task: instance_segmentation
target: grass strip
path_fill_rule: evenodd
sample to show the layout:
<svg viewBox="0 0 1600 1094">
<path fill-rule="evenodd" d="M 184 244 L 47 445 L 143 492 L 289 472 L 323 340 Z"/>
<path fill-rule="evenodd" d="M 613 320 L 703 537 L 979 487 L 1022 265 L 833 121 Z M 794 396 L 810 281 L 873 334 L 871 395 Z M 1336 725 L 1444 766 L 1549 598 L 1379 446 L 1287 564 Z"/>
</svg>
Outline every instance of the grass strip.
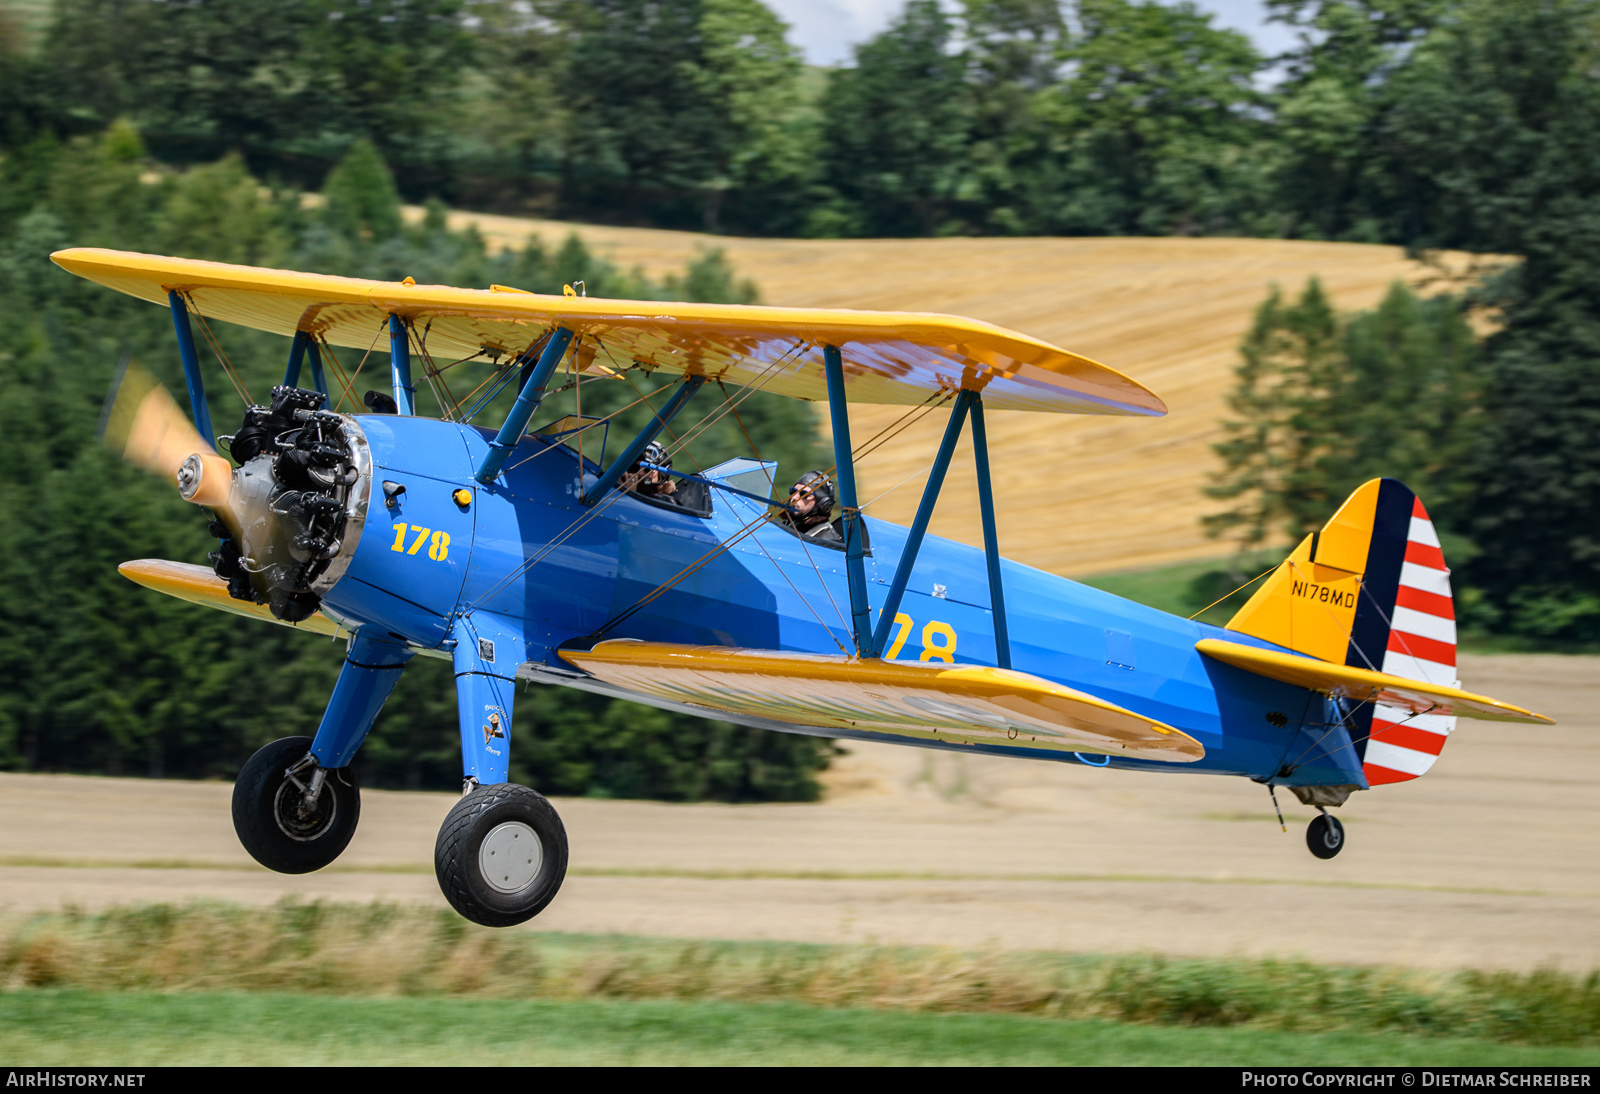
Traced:
<svg viewBox="0 0 1600 1094">
<path fill-rule="evenodd" d="M 1182 883 L 1236 886 L 1276 886 L 1531 897 L 1561 896 L 1582 898 L 1596 894 L 1558 893 L 1536 890 L 1340 880 L 1122 873 L 986 873 L 919 871 L 788 870 L 759 868 L 709 869 L 626 867 L 569 867 L 568 877 L 629 878 L 672 878 L 715 881 L 732 880 L 1007 882 L 1083 883 Z M 23 855 L 0 856 L 0 867 L 66 869 L 210 870 L 261 873 L 269 871 L 253 862 L 210 862 L 202 860 L 166 859 L 127 861 Z M 333 864 L 321 872 L 329 874 L 434 875 L 433 866 L 425 863 L 377 863 L 357 865 Z M 1213 815 L 1204 819 L 1235 820 L 1235 815 Z"/>
<path fill-rule="evenodd" d="M 445 911 L 404 906 L 285 902 L 266 908 L 214 904 L 146 905 L 36 915 L 0 923 L 0 988 L 177 992 L 284 992 L 360 996 L 469 996 L 556 1001 L 611 999 L 772 1003 L 909 1012 L 1025 1015 L 1058 1020 L 1100 1019 L 1151 1026 L 1240 1027 L 1298 1033 L 1391 1033 L 1545 1045 L 1600 1045 L 1600 974 L 1461 972 L 1335 966 L 1267 959 L 1177 960 L 1147 955 L 1089 957 L 1046 953 L 964 952 L 946 949 L 667 940 L 484 929 Z"/>
<path fill-rule="evenodd" d="M 1309 1034 L 1253 1029 L 1153 1028 L 1091 1020 L 1048 1021 L 1026 1016 L 904 1013 L 772 1003 L 597 1000 L 553 1001 L 206 994 L 177 995 L 34 990 L 0 994 L 0 1056 L 16 1066 L 305 1065 L 999 1065 L 1600 1066 L 1600 1049 L 1515 1046 L 1390 1034 Z"/>
</svg>

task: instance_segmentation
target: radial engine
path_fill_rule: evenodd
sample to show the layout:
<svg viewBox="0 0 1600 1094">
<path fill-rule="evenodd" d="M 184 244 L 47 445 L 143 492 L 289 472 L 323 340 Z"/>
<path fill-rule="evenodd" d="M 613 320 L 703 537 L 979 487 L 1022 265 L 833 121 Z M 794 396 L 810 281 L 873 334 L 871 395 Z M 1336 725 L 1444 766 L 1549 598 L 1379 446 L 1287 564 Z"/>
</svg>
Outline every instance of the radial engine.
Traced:
<svg viewBox="0 0 1600 1094">
<path fill-rule="evenodd" d="M 233 471 L 228 506 L 209 527 L 222 544 L 209 558 L 233 598 L 267 605 L 276 619 L 299 623 L 318 610 L 323 596 L 345 572 L 364 526 L 370 489 L 371 461 L 366 438 L 352 418 L 323 409 L 327 396 L 319 392 L 281 386 L 273 388 L 270 406 L 250 405 L 239 430 L 225 441 L 238 468 Z M 196 456 L 179 473 L 180 487 L 188 498 L 198 489 L 204 469 Z"/>
</svg>

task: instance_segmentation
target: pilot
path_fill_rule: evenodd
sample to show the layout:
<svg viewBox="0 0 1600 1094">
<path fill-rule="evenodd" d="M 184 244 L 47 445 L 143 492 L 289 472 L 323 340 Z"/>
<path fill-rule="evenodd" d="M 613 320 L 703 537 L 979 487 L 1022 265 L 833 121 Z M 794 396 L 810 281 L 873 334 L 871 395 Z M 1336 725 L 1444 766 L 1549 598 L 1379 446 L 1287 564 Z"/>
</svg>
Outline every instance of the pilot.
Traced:
<svg viewBox="0 0 1600 1094">
<path fill-rule="evenodd" d="M 652 464 L 662 468 L 671 469 L 671 456 L 659 442 L 651 442 L 623 477 L 620 484 L 622 488 L 653 499 L 674 504 L 682 504 L 676 496 L 677 486 L 671 477 L 658 470 L 644 468 L 643 464 Z"/>
<path fill-rule="evenodd" d="M 833 483 L 820 471 L 812 471 L 804 475 L 792 488 L 788 498 L 786 510 L 778 518 L 802 536 L 820 542 L 843 543 L 842 536 L 830 520 L 834 503 Z"/>
</svg>

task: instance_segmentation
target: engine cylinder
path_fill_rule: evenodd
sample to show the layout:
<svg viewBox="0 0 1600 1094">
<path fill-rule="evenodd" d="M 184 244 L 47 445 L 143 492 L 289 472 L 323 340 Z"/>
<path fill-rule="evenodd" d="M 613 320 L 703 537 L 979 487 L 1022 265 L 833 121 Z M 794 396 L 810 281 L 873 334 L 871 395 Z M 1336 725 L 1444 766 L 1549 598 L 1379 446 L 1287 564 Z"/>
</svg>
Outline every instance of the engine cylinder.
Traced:
<svg viewBox="0 0 1600 1094">
<path fill-rule="evenodd" d="M 242 465 L 230 475 L 229 510 L 237 527 L 226 528 L 222 549 L 211 556 L 215 571 L 228 581 L 231 596 L 268 605 L 275 617 L 294 623 L 317 611 L 322 597 L 344 573 L 364 527 L 370 487 L 371 461 L 366 438 L 352 418 L 322 409 L 325 394 L 280 386 L 273 389 L 271 406 L 251 406 L 230 448 Z M 215 489 L 213 470 L 204 465 L 195 469 L 195 490 Z"/>
</svg>

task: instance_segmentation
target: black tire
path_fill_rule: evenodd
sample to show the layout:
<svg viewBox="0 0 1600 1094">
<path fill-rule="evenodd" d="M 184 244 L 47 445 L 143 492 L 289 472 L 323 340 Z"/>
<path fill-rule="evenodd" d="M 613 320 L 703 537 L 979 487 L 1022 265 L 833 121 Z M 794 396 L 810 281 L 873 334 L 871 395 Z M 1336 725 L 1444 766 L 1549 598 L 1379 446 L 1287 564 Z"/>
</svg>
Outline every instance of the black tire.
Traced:
<svg viewBox="0 0 1600 1094">
<path fill-rule="evenodd" d="M 314 815 L 300 818 L 295 808 L 301 792 L 285 775 L 285 770 L 308 754 L 312 741 L 306 737 L 288 737 L 273 742 L 258 750 L 245 764 L 236 781 L 231 805 L 235 830 L 246 851 L 260 864 L 280 873 L 299 874 L 315 871 L 334 861 L 348 845 L 356 830 L 360 813 L 360 793 L 347 768 L 328 771 Z"/>
<path fill-rule="evenodd" d="M 568 856 L 567 836 L 558 814 L 545 798 L 527 787 L 505 783 L 476 788 L 453 807 L 441 826 L 435 853 L 436 876 L 443 894 L 454 909 L 466 919 L 485 926 L 504 927 L 522 923 L 538 914 L 554 899 L 564 879 Z"/>
<path fill-rule="evenodd" d="M 1307 844 L 1312 854 L 1320 859 L 1330 859 L 1339 854 L 1343 847 L 1345 840 L 1343 827 L 1340 821 L 1331 815 L 1323 813 L 1312 819 L 1307 829 Z"/>
</svg>

